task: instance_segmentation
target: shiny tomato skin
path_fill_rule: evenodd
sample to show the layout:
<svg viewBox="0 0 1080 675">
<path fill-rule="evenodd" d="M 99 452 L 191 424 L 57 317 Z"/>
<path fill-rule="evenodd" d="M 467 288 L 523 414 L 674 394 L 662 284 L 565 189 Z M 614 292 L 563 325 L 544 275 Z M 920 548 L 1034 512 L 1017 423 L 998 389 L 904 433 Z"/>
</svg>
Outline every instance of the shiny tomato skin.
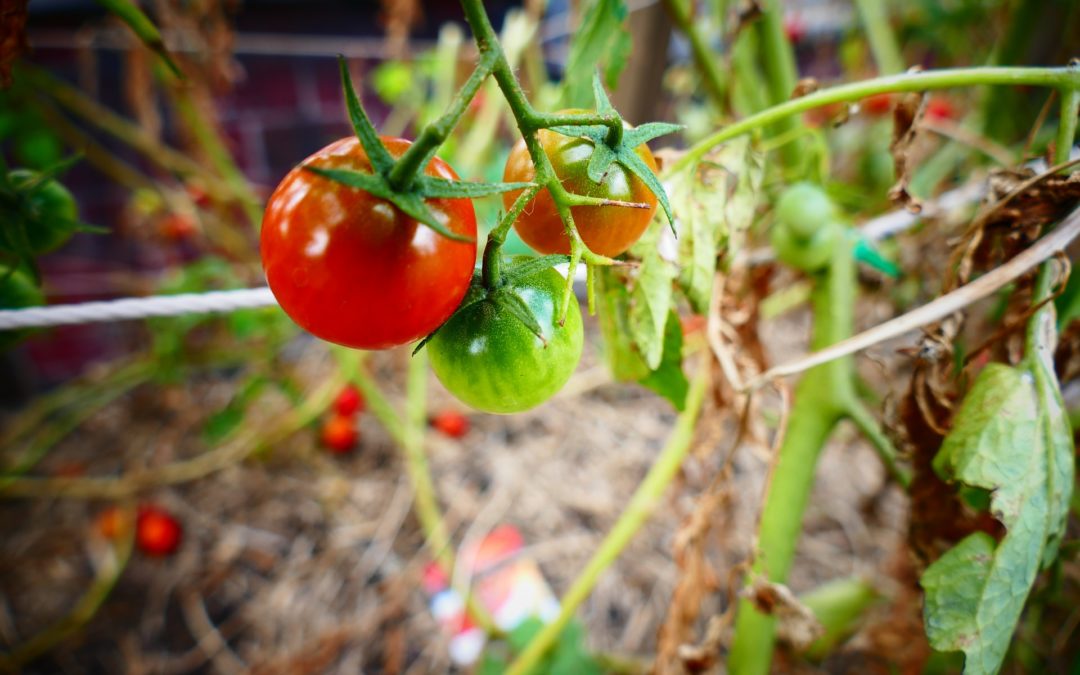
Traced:
<svg viewBox="0 0 1080 675">
<path fill-rule="evenodd" d="M 594 197 L 649 204 L 648 210 L 616 206 L 577 206 L 570 208 L 575 224 L 586 246 L 595 253 L 613 257 L 625 252 L 638 240 L 647 227 L 656 209 L 657 199 L 644 183 L 620 164 L 613 162 L 602 183 L 594 183 L 588 176 L 587 167 L 594 148 L 591 140 L 564 136 L 549 130 L 540 130 L 537 138 L 567 192 Z M 520 237 L 535 250 L 545 254 L 570 254 L 570 240 L 550 194 L 545 188 L 531 201 L 513 225 Z M 512 182 L 535 180 L 535 168 L 524 141 L 520 140 L 511 151 L 504 172 L 504 181 Z M 650 169 L 656 172 L 657 166 L 648 145 L 642 144 L 635 151 Z M 510 208 L 521 191 L 504 193 L 503 199 L 506 210 Z M 566 113 L 587 112 L 566 109 Z"/>
<path fill-rule="evenodd" d="M 546 345 L 517 318 L 490 297 L 465 307 L 444 324 L 428 343 L 431 365 L 436 375 L 449 392 L 468 405 L 481 411 L 504 414 L 520 412 L 535 407 L 555 394 L 569 379 L 580 360 L 583 344 L 583 331 L 580 310 L 576 302 L 571 301 L 563 327 L 555 323 L 566 280 L 556 271 L 550 268 L 503 287 L 500 292 L 514 292 L 529 307 L 545 335 Z"/>
<path fill-rule="evenodd" d="M 357 349 L 384 349 L 408 343 L 428 335 L 449 317 L 467 290 L 476 260 L 476 219 L 470 199 L 430 199 L 426 202 L 437 219 L 453 232 L 474 239 L 470 242 L 454 241 L 413 220 L 388 203 L 367 193 L 318 176 L 297 166 L 282 180 L 268 201 L 261 233 L 262 263 L 270 288 L 283 309 L 296 323 L 321 339 Z M 350 136 L 329 145 L 302 162 L 324 168 L 346 168 L 370 172 L 372 168 L 358 139 Z M 458 177 L 446 163 L 435 157 L 424 170 L 428 175 L 454 180 Z M 382 138 L 392 156 L 400 156 L 410 144 L 406 139 Z"/>
</svg>

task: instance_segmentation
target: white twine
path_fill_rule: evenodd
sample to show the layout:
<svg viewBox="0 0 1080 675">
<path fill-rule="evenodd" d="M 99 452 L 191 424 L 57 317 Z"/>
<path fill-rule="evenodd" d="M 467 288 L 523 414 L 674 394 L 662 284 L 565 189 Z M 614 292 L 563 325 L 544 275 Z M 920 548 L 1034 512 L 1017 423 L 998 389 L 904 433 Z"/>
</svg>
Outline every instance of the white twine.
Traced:
<svg viewBox="0 0 1080 675">
<path fill-rule="evenodd" d="M 122 299 L 11 310 L 0 310 L 0 331 L 27 328 L 141 319 L 151 317 L 163 317 L 194 313 L 225 313 L 243 309 L 263 308 L 278 305 L 268 286 L 259 288 Z"/>
<path fill-rule="evenodd" d="M 151 317 L 175 316 L 192 313 L 225 313 L 237 310 L 269 307 L 278 305 L 268 287 L 247 289 L 122 299 L 74 304 L 6 310 L 0 310 L 0 331 L 53 326 L 141 319 Z M 866 222 L 860 230 L 872 241 L 893 236 L 911 227 L 922 219 L 948 211 L 981 198 L 987 190 L 986 181 L 979 181 L 944 193 L 936 200 L 927 204 L 921 214 L 915 214 L 902 210 L 892 212 Z M 751 253 L 751 262 L 766 262 L 772 258 L 772 250 L 764 249 Z M 576 281 L 584 283 L 584 271 L 579 268 Z"/>
</svg>

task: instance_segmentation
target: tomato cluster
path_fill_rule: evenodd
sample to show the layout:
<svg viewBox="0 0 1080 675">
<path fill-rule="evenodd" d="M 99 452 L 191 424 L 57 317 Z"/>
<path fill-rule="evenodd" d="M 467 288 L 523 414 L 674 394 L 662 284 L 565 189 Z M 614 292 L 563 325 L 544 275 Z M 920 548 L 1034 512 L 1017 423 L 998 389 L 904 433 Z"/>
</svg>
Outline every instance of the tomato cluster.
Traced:
<svg viewBox="0 0 1080 675">
<path fill-rule="evenodd" d="M 421 189 L 402 198 L 421 197 L 440 227 L 436 228 L 397 196 L 401 181 L 393 182 L 371 133 L 363 136 L 361 119 L 357 137 L 344 138 L 316 152 L 286 176 L 271 195 L 265 211 L 260 244 L 264 270 L 271 289 L 283 310 L 299 325 L 323 340 L 358 349 L 386 349 L 427 337 L 434 371 L 446 387 L 463 401 L 480 410 L 506 414 L 528 409 L 549 398 L 565 384 L 580 359 L 584 337 L 579 307 L 571 302 L 563 317 L 566 280 L 548 265 L 511 278 L 475 274 L 477 224 L 469 197 L 431 196 Z M 537 139 L 566 192 L 598 200 L 633 202 L 646 208 L 611 205 L 573 205 L 570 213 L 583 242 L 597 255 L 615 256 L 625 252 L 649 226 L 658 199 L 638 175 L 619 163 L 612 163 L 598 182 L 587 175 L 596 141 L 540 129 Z M 543 189 L 512 223 L 522 238 L 541 253 L 570 253 L 568 232 L 550 193 Z M 338 411 L 322 428 L 322 443 L 335 452 L 346 452 L 355 445 L 358 433 L 350 412 Z M 537 170 L 523 140 L 510 154 L 503 177 L 509 183 L 532 183 Z M 459 179 L 444 161 L 431 158 L 423 173 L 448 183 Z M 658 169 L 646 144 L 626 150 L 635 165 Z M 395 161 L 408 151 L 409 140 L 383 137 L 379 140 Z M 522 190 L 504 192 L 508 209 Z M 450 425 L 444 433 L 460 436 L 465 425 Z M 335 405 L 352 409 L 347 397 Z"/>
</svg>

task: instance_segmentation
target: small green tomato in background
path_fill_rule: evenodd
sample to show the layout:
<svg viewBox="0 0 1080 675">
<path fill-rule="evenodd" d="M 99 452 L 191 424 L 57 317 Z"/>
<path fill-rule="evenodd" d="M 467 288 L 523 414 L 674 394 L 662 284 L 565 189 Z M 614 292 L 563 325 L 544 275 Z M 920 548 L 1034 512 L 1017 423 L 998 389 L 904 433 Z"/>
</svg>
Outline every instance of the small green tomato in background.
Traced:
<svg viewBox="0 0 1080 675">
<path fill-rule="evenodd" d="M 42 292 L 25 272 L 19 269 L 13 269 L 0 263 L 0 309 L 17 309 L 41 305 L 45 302 Z M 20 331 L 0 331 L 0 350 L 7 349 L 29 333 L 21 329 Z"/>
<path fill-rule="evenodd" d="M 547 400 L 565 385 L 580 360 L 583 344 L 583 330 L 580 310 L 576 302 L 571 302 L 563 326 L 557 326 L 557 314 L 566 281 L 555 269 L 548 268 L 500 287 L 479 301 L 469 305 L 472 293 L 485 293 L 477 277 L 463 308 L 444 324 L 427 344 L 433 370 L 446 388 L 461 401 L 481 411 L 504 414 L 526 411 Z M 540 326 L 544 341 L 536 335 L 499 300 L 500 294 L 514 294 L 527 306 Z"/>
<path fill-rule="evenodd" d="M 56 180 L 50 178 L 31 192 L 22 196 L 21 215 L 25 220 L 26 233 L 31 251 L 35 254 L 42 254 L 55 250 L 68 241 L 79 227 L 78 209 L 75 199 L 65 186 Z M 38 179 L 39 173 L 25 169 L 16 169 L 8 173 L 8 180 L 18 193 Z"/>
</svg>

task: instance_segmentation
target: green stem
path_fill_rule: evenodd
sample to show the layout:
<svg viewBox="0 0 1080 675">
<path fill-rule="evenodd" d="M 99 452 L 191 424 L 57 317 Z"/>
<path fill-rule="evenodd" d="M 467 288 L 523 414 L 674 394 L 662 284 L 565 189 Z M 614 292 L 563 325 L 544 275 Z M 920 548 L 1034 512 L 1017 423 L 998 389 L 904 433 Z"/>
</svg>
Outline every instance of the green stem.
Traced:
<svg viewBox="0 0 1080 675">
<path fill-rule="evenodd" d="M 977 67 L 906 73 L 846 84 L 818 91 L 803 97 L 790 100 L 738 121 L 699 141 L 664 172 L 669 175 L 699 161 L 715 146 L 746 133 L 808 110 L 829 104 L 856 101 L 879 93 L 908 92 L 980 85 L 1030 85 L 1056 88 L 1069 87 L 1080 87 L 1080 66 L 1048 68 L 1024 67 Z"/>
<path fill-rule="evenodd" d="M 506 675 L 522 675 L 531 671 L 554 644 L 572 618 L 576 610 L 589 595 L 601 576 L 614 562 L 655 510 L 668 486 L 677 474 L 691 446 L 695 427 L 708 387 L 708 367 L 700 367 L 688 395 L 685 410 L 681 413 L 665 446 L 607 536 L 562 599 L 559 616 L 538 633 L 506 671 Z"/>
<path fill-rule="evenodd" d="M 773 583 L 785 583 L 792 564 L 805 510 L 813 484 L 818 456 L 837 423 L 854 409 L 856 397 L 854 389 L 854 365 L 850 356 L 810 368 L 796 387 L 789 423 L 771 477 L 760 519 L 757 552 L 749 578 L 762 577 Z M 853 244 L 848 237 L 837 236 L 827 269 L 817 276 L 811 295 L 814 323 L 811 347 L 815 351 L 849 337 L 853 332 L 856 279 Z M 766 675 L 769 671 L 775 640 L 775 618 L 758 610 L 749 599 L 739 603 L 728 667 L 732 675 Z"/>
<path fill-rule="evenodd" d="M 573 291 L 573 279 L 577 264 L 583 260 L 588 264 L 609 265 L 615 261 L 594 253 L 583 244 L 570 211 L 571 202 L 569 194 L 562 185 L 539 141 L 537 133 L 539 129 L 564 123 L 579 124 L 605 124 L 614 122 L 614 118 L 595 113 L 552 115 L 536 111 L 526 98 L 503 51 L 481 0 L 460 0 L 478 48 L 482 55 L 492 54 L 493 64 L 492 75 L 509 105 L 533 163 L 535 172 L 534 183 L 548 190 L 565 226 L 571 242 L 571 260 L 560 312 L 560 323 L 564 319 Z M 621 121 L 611 125 L 611 136 L 619 136 L 622 132 Z"/>
<path fill-rule="evenodd" d="M 881 428 L 881 426 L 867 408 L 861 402 L 853 402 L 846 414 L 856 426 L 877 452 L 888 472 L 906 491 L 909 487 L 911 480 L 910 472 L 899 465 L 896 448 Z"/>
<path fill-rule="evenodd" d="M 1060 109 L 1060 117 L 1055 147 L 1055 164 L 1065 163 L 1069 158 L 1072 146 L 1075 141 L 1080 110 L 1080 86 L 1061 87 L 1059 93 L 1061 98 Z"/>
<path fill-rule="evenodd" d="M 685 0 L 664 0 L 664 4 L 672 20 L 689 41 L 693 57 L 701 75 L 705 89 L 717 110 L 722 110 L 725 104 L 725 80 L 719 69 L 720 58 L 712 52 L 690 15 L 690 8 Z"/>
<path fill-rule="evenodd" d="M 758 38 L 760 53 L 770 100 L 774 106 L 789 100 L 794 92 L 798 77 L 794 53 L 783 28 L 783 0 L 763 0 L 759 3 L 763 10 L 762 16 L 754 26 L 754 31 Z M 797 166 L 804 156 L 802 138 L 796 133 L 801 125 L 801 119 L 793 117 L 785 117 L 774 121 L 771 136 L 791 136 L 794 140 L 781 148 L 781 157 L 785 166 L 789 168 Z"/>
<path fill-rule="evenodd" d="M 899 73 L 904 70 L 904 60 L 900 49 L 890 25 L 884 0 L 856 0 L 856 5 L 866 31 L 871 50 L 880 73 L 888 75 Z"/>
<path fill-rule="evenodd" d="M 401 190 L 407 187 L 430 160 L 436 151 L 447 139 L 490 73 L 494 65 L 495 55 L 489 52 L 481 54 L 480 61 L 466 82 L 453 99 L 447 111 L 436 121 L 425 126 L 418 137 L 394 164 L 386 179 L 395 190 Z"/>
</svg>

